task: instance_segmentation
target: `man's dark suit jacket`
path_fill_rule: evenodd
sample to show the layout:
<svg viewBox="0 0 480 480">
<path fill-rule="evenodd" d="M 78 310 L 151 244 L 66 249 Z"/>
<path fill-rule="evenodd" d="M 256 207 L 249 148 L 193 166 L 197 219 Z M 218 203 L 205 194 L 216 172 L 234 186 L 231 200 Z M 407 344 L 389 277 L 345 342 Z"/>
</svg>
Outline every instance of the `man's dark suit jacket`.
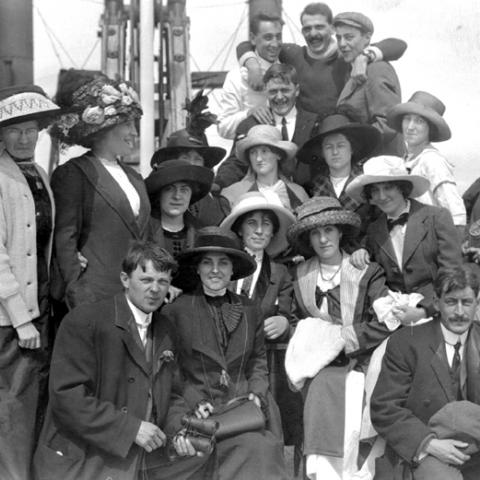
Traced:
<svg viewBox="0 0 480 480">
<path fill-rule="evenodd" d="M 430 418 L 446 404 L 456 400 L 450 375 L 444 340 L 439 319 L 430 322 L 412 329 L 405 327 L 393 334 L 388 341 L 380 375 L 371 399 L 371 416 L 373 424 L 378 433 L 387 440 L 387 451 L 392 448 L 395 455 L 388 457 L 394 465 L 404 461 L 410 464 L 415 461 L 419 449 L 432 434 L 431 428 L 427 425 Z M 480 324 L 475 322 L 472 326 L 467 340 L 461 376 L 461 381 L 467 400 L 480 404 Z"/>
<path fill-rule="evenodd" d="M 236 182 L 240 181 L 246 174 L 249 168 L 249 164 L 237 158 L 235 151 L 235 146 L 238 139 L 247 134 L 251 127 L 261 124 L 251 115 L 240 123 L 237 129 L 237 135 L 230 154 L 221 164 L 218 169 L 214 182 L 222 188 L 225 188 Z M 317 114 L 297 108 L 297 114 L 295 128 L 293 136 L 291 140 L 300 148 L 309 139 L 314 128 L 318 127 Z M 295 183 L 299 183 L 296 173 L 296 166 L 293 164 L 287 166 L 287 176 L 291 174 Z M 303 172 L 304 177 L 309 176 Z"/>
</svg>

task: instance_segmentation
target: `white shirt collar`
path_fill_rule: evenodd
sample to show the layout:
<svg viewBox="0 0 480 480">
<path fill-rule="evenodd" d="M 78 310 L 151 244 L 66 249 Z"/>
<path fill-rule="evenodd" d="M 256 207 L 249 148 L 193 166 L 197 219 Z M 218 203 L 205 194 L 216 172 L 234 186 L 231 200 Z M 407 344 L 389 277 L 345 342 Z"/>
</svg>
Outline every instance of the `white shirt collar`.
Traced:
<svg viewBox="0 0 480 480">
<path fill-rule="evenodd" d="M 293 123 L 296 119 L 297 114 L 297 110 L 295 106 L 293 106 L 293 107 L 287 115 L 283 116 L 278 115 L 272 110 L 276 126 L 277 125 L 281 125 L 282 119 L 283 118 L 287 119 L 286 120 L 287 124 L 289 124 Z"/>
<path fill-rule="evenodd" d="M 466 339 L 468 335 L 469 330 L 460 335 L 454 333 L 449 330 L 441 323 L 440 324 L 444 340 L 446 343 L 453 346 L 460 340 L 462 347 L 465 343 Z"/>
<path fill-rule="evenodd" d="M 152 318 L 152 313 L 146 313 L 141 310 L 132 303 L 128 297 L 129 296 L 126 296 L 127 302 L 131 310 L 137 325 L 138 326 L 142 328 L 146 328 L 150 325 Z"/>
</svg>

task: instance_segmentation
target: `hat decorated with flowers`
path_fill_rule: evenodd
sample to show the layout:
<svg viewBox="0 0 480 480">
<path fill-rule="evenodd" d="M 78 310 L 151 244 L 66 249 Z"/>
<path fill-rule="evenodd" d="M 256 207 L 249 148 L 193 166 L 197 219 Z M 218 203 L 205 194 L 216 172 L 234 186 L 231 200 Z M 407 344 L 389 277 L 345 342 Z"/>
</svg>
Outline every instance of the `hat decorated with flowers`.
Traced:
<svg viewBox="0 0 480 480">
<path fill-rule="evenodd" d="M 69 105 L 63 105 L 63 113 L 57 121 L 53 123 L 50 129 L 50 134 L 55 138 L 68 145 L 80 145 L 88 147 L 92 136 L 105 129 L 123 123 L 140 118 L 142 113 L 138 95 L 128 82 L 112 80 L 105 76 L 99 76 L 81 86 L 72 93 Z"/>
</svg>

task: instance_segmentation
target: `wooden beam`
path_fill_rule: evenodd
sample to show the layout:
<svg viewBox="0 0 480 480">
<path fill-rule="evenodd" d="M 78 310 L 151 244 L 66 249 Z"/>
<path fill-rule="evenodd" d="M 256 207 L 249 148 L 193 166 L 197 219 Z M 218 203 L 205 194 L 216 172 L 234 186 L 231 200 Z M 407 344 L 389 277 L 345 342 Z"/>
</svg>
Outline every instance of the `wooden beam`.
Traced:
<svg viewBox="0 0 480 480">
<path fill-rule="evenodd" d="M 227 72 L 225 71 L 216 71 L 204 72 L 201 71 L 197 72 L 192 72 L 191 76 L 192 86 L 193 89 L 203 89 L 222 88 L 224 83 Z"/>
</svg>

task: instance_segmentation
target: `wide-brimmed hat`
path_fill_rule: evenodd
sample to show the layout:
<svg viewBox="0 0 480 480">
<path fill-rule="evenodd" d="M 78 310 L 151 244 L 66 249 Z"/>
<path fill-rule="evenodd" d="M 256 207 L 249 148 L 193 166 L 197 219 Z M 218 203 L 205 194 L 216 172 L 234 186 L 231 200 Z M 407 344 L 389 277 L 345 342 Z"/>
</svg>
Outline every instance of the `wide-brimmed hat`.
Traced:
<svg viewBox="0 0 480 480">
<path fill-rule="evenodd" d="M 236 149 L 237 158 L 250 165 L 250 162 L 248 156 L 249 149 L 256 146 L 264 145 L 272 147 L 275 149 L 280 150 L 284 153 L 284 158 L 281 160 L 292 160 L 296 155 L 298 148 L 295 143 L 288 141 L 282 140 L 281 133 L 278 129 L 270 125 L 256 125 L 249 130 L 245 137 L 237 138 Z"/>
<path fill-rule="evenodd" d="M 417 175 L 410 175 L 407 170 L 403 159 L 399 157 L 384 155 L 369 159 L 363 166 L 364 173 L 354 178 L 346 188 L 346 192 L 349 196 L 358 201 L 363 201 L 363 190 L 366 185 L 394 181 L 406 181 L 412 183 L 412 190 L 409 196 L 414 198 L 422 195 L 430 188 L 430 181 L 424 177 Z"/>
<path fill-rule="evenodd" d="M 344 237 L 354 237 L 358 232 L 361 224 L 361 220 L 358 214 L 344 208 L 336 197 L 318 196 L 310 199 L 303 203 L 297 210 L 297 220 L 287 229 L 287 237 L 290 243 L 296 247 L 302 254 L 311 255 L 313 252 L 308 235 L 310 231 L 320 226 L 331 225 L 339 226 L 343 233 Z"/>
<path fill-rule="evenodd" d="M 226 229 L 230 229 L 241 216 L 249 212 L 260 210 L 269 210 L 275 214 L 279 223 L 279 230 L 276 232 L 266 250 L 269 255 L 274 257 L 283 251 L 288 247 L 288 242 L 286 236 L 287 229 L 295 220 L 295 215 L 282 205 L 279 198 L 277 203 L 272 195 L 272 199 L 257 191 L 250 191 L 239 197 L 238 201 L 233 207 L 231 212 L 223 221 L 220 226 Z"/>
<path fill-rule="evenodd" d="M 44 128 L 60 113 L 60 109 L 54 102 L 49 99 L 44 91 L 41 87 L 34 85 L 18 85 L 0 89 L 0 127 L 2 127 L 27 121 L 36 120 L 40 122 L 39 127 Z"/>
<path fill-rule="evenodd" d="M 387 124 L 402 134 L 402 122 L 404 115 L 411 114 L 416 114 L 426 119 L 432 127 L 429 132 L 430 140 L 434 142 L 439 142 L 447 140 L 451 137 L 451 131 L 443 116 L 446 109 L 445 105 L 435 96 L 427 92 L 421 91 L 417 91 L 412 96 L 408 102 L 399 104 L 392 107 L 387 114 Z"/>
<path fill-rule="evenodd" d="M 126 81 L 117 82 L 105 76 L 100 76 L 82 85 L 69 96 L 71 104 L 62 106 L 63 114 L 51 125 L 50 133 L 53 137 L 68 145 L 77 145 L 90 146 L 89 139 L 100 131 L 141 117 L 142 111 L 137 93 Z"/>
<path fill-rule="evenodd" d="M 157 164 L 167 160 L 176 159 L 182 152 L 193 150 L 198 152 L 204 158 L 204 166 L 208 168 L 212 168 L 220 162 L 226 154 L 226 150 L 220 147 L 209 146 L 208 142 L 206 138 L 199 138 L 193 135 L 186 129 L 181 129 L 171 134 L 168 138 L 166 146 L 157 150 L 153 155 L 150 163 L 152 167 Z"/>
<path fill-rule="evenodd" d="M 324 138 L 328 135 L 339 133 L 343 134 L 354 142 L 352 150 L 352 161 L 358 161 L 370 155 L 381 141 L 381 135 L 378 129 L 370 125 L 353 122 L 346 116 L 342 114 L 334 114 L 326 117 L 322 122 L 319 128 L 318 134 L 308 140 L 298 152 L 297 157 L 300 162 L 307 163 L 316 163 L 323 160 L 322 151 L 322 143 Z"/>
<path fill-rule="evenodd" d="M 253 257 L 247 254 L 243 249 L 237 236 L 231 231 L 220 227 L 210 226 L 197 230 L 193 248 L 187 250 L 179 254 L 177 258 L 178 262 L 182 265 L 193 266 L 195 258 L 204 253 L 213 252 L 224 253 L 229 256 L 233 264 L 233 274 L 231 280 L 236 280 L 247 276 L 253 273 L 256 268 L 256 263 Z"/>
<path fill-rule="evenodd" d="M 150 197 L 156 196 L 163 188 L 176 182 L 185 182 L 192 185 L 192 195 L 190 203 L 194 203 L 208 194 L 210 190 L 213 181 L 214 175 L 213 171 L 203 166 L 192 165 L 188 162 L 184 160 L 168 160 L 157 165 L 145 180 L 146 188 Z"/>
</svg>

